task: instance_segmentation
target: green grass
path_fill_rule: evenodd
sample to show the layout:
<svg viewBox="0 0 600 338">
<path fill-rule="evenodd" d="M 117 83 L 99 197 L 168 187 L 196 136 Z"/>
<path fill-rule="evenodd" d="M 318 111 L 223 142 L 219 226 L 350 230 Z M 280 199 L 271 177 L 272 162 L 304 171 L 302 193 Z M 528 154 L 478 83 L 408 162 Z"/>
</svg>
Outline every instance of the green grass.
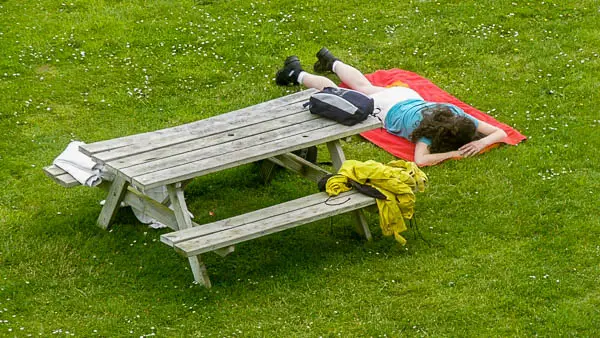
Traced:
<svg viewBox="0 0 600 338">
<path fill-rule="evenodd" d="M 0 336 L 268 336 L 374 336 L 600 336 L 600 331 L 599 148 L 600 7 L 596 1 L 414 1 L 163 1 L 28 1 L 0 0 L 0 245 Z M 455 96 L 524 132 L 530 139 L 516 147 L 505 146 L 478 157 L 424 169 L 432 182 L 427 192 L 418 196 L 416 212 L 424 242 L 413 229 L 407 232 L 408 245 L 404 247 L 381 235 L 376 214 L 367 215 L 375 240 L 366 244 L 353 233 L 352 219 L 345 215 L 241 244 L 228 258 L 204 255 L 214 286 L 208 290 L 193 284 L 187 261 L 159 241 L 160 232 L 139 224 L 128 209 L 120 212 L 111 232 L 94 226 L 103 196 L 100 190 L 82 188 L 63 189 L 44 176 L 41 168 L 51 163 L 71 139 L 91 142 L 183 124 L 286 95 L 299 89 L 274 86 L 273 75 L 286 55 L 297 54 L 309 69 L 316 51 L 323 46 L 365 72 L 397 67 L 420 73 Z M 262 185 L 254 167 L 249 165 L 196 179 L 187 190 L 190 207 L 201 224 L 313 193 L 317 187 L 289 173 L 279 172 L 270 185 Z M 348 159 L 387 161 L 394 157 L 356 136 L 344 144 Z M 320 159 L 327 160 L 326 148 L 321 148 Z"/>
</svg>

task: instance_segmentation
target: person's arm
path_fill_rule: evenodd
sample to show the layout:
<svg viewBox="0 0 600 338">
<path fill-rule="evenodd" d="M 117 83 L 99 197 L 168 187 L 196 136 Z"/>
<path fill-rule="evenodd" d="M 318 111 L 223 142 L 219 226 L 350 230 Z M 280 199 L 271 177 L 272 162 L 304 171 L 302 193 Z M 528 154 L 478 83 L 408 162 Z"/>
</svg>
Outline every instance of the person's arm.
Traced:
<svg viewBox="0 0 600 338">
<path fill-rule="evenodd" d="M 478 140 L 473 141 L 462 146 L 459 149 L 461 156 L 466 157 L 472 156 L 478 154 L 482 150 L 488 146 L 495 143 L 499 142 L 504 139 L 507 135 L 505 131 L 499 128 L 482 121 L 478 121 L 477 131 L 486 136 Z"/>
<path fill-rule="evenodd" d="M 452 158 L 458 158 L 462 157 L 460 150 L 442 153 L 430 153 L 429 146 L 425 143 L 420 141 L 416 143 L 414 156 L 414 160 L 417 166 L 432 165 L 443 161 Z"/>
</svg>

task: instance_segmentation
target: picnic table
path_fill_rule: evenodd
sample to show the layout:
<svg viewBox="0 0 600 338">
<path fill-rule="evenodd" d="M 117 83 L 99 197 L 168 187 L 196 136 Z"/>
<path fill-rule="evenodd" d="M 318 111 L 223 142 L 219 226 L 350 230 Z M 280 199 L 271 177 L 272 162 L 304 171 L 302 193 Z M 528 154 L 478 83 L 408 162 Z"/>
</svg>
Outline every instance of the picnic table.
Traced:
<svg viewBox="0 0 600 338">
<path fill-rule="evenodd" d="M 359 233 L 369 240 L 371 235 L 360 209 L 375 203 L 375 199 L 351 191 L 338 196 L 345 203 L 325 203 L 328 197 L 326 193 L 318 193 L 224 220 L 201 225 L 192 221 L 184 196 L 184 188 L 194 178 L 249 163 L 264 160 L 260 170 L 267 175 L 274 165 L 282 166 L 316 181 L 329 172 L 291 153 L 311 146 L 326 144 L 336 171 L 346 159 L 339 140 L 365 131 L 381 127 L 381 122 L 373 117 L 353 126 L 346 126 L 310 113 L 303 105 L 315 90 L 309 89 L 225 114 L 166 129 L 82 145 L 79 150 L 106 168 L 115 178 L 105 186 L 108 193 L 98 219 L 98 226 L 107 229 L 123 201 L 133 207 L 176 231 L 161 235 L 161 240 L 189 259 L 195 281 L 209 287 L 211 283 L 200 255 L 211 250 L 223 256 L 233 251 L 235 244 L 349 211 L 353 211 Z M 44 168 L 48 176 L 65 186 L 77 185 L 69 175 L 55 166 Z M 147 193 L 154 188 L 166 186 L 169 197 L 162 201 L 153 200 Z"/>
</svg>

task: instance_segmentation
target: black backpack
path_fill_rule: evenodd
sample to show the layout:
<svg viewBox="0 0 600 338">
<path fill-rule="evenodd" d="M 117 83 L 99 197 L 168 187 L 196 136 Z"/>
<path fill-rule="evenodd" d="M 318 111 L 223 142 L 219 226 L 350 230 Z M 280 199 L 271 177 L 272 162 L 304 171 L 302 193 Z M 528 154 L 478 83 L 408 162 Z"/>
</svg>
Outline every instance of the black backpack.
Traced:
<svg viewBox="0 0 600 338">
<path fill-rule="evenodd" d="M 328 118 L 345 125 L 350 126 L 354 125 L 366 119 L 369 115 L 373 114 L 374 108 L 374 100 L 370 97 L 357 91 L 343 88 L 326 87 L 322 91 L 312 94 L 308 102 L 303 106 L 308 107 L 311 113 Z"/>
</svg>

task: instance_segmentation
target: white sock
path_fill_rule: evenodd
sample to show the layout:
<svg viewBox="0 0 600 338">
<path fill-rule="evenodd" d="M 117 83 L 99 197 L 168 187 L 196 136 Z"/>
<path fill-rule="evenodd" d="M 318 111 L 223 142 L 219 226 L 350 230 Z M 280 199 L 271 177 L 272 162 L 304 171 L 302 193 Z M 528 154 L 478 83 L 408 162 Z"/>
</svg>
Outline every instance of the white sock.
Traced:
<svg viewBox="0 0 600 338">
<path fill-rule="evenodd" d="M 339 60 L 335 60 L 333 64 L 332 65 L 332 70 L 335 74 L 336 71 L 335 70 L 338 64 L 342 64 L 344 63 Z"/>
<path fill-rule="evenodd" d="M 303 79 L 304 77 L 307 73 L 305 71 L 301 71 L 298 75 L 297 80 L 298 83 L 302 85 L 303 83 Z"/>
</svg>

